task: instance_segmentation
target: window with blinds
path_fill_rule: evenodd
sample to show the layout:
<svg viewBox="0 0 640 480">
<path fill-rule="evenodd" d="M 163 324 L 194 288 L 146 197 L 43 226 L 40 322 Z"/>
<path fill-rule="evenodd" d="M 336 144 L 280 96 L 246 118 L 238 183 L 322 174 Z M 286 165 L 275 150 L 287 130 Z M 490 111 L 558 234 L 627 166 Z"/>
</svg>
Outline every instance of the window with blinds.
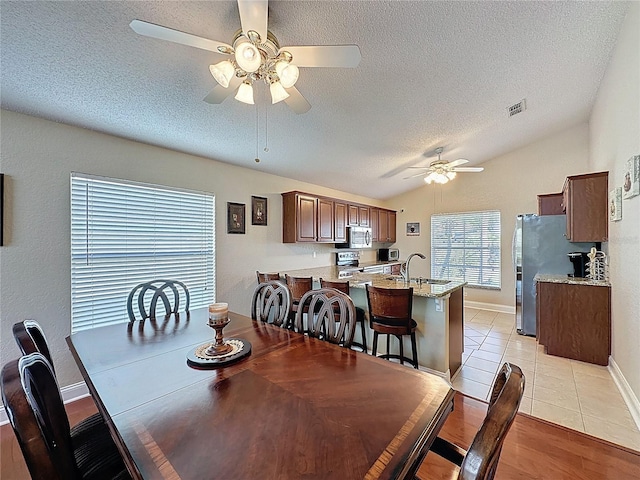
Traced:
<svg viewBox="0 0 640 480">
<path fill-rule="evenodd" d="M 132 288 L 141 283 L 156 279 L 172 279 L 181 281 L 187 285 L 191 298 L 191 309 L 215 302 L 215 227 L 214 222 L 215 198 L 211 194 L 73 173 L 71 177 L 71 286 L 72 332 L 128 321 L 126 304 L 128 295 Z"/>
<path fill-rule="evenodd" d="M 431 215 L 431 274 L 434 278 L 459 280 L 468 282 L 468 286 L 497 289 L 501 288 L 501 255 L 500 248 L 501 226 L 499 211 L 483 211 L 446 214 Z"/>
</svg>

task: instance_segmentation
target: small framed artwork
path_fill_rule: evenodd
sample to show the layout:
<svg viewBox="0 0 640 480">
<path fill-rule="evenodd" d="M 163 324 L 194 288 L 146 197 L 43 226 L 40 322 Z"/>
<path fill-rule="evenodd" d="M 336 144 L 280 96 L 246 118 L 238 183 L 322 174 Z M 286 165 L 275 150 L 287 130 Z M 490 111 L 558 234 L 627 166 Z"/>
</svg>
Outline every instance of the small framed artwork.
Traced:
<svg viewBox="0 0 640 480">
<path fill-rule="evenodd" d="M 227 220 L 227 232 L 230 234 L 245 234 L 245 204 L 227 202 L 228 217 Z"/>
<path fill-rule="evenodd" d="M 263 197 L 251 196 L 252 218 L 252 225 L 258 225 L 267 226 L 267 198 Z"/>
<path fill-rule="evenodd" d="M 622 218 L 622 187 L 618 187 L 609 192 L 609 217 L 610 221 L 620 221 Z"/>
<path fill-rule="evenodd" d="M 419 222 L 415 222 L 413 223 L 407 223 L 406 226 L 406 235 L 409 236 L 419 236 L 420 234 L 420 224 Z"/>
<path fill-rule="evenodd" d="M 640 155 L 637 155 L 630 158 L 627 162 L 623 179 L 622 196 L 625 200 L 636 196 L 640 194 Z"/>
</svg>

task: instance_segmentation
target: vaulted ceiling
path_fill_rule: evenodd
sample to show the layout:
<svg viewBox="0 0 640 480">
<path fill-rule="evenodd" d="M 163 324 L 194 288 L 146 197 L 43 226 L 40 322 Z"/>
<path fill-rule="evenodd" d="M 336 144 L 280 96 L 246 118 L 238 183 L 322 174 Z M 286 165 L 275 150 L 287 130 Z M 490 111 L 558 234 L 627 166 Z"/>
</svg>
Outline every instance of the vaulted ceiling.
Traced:
<svg viewBox="0 0 640 480">
<path fill-rule="evenodd" d="M 282 46 L 358 44 L 363 58 L 357 68 L 301 68 L 297 88 L 311 104 L 311 111 L 297 116 L 282 102 L 272 106 L 266 85 L 256 88 L 256 106 L 245 105 L 229 97 L 219 106 L 202 101 L 216 84 L 207 67 L 221 60 L 220 54 L 138 35 L 128 25 L 135 18 L 230 44 L 240 23 L 236 1 L 0 1 L 1 107 L 8 109 L 266 172 L 381 199 L 421 186 L 421 178 L 403 179 L 414 173 L 408 166 L 425 166 L 435 159 L 435 147 L 444 147 L 443 159 L 468 158 L 470 167 L 587 119 L 629 2 L 525 1 L 270 1 L 268 24 Z M 526 98 L 526 111 L 509 119 L 507 107 Z"/>
</svg>

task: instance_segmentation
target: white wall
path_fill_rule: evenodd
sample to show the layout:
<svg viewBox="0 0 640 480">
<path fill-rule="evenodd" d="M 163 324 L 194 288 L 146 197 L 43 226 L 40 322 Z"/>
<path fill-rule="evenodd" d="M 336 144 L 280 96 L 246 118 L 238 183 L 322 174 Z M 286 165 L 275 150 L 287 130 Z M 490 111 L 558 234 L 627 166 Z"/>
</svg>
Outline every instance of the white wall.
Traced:
<svg viewBox="0 0 640 480">
<path fill-rule="evenodd" d="M 333 264 L 333 245 L 282 244 L 282 191 L 299 190 L 381 206 L 381 202 L 218 162 L 7 111 L 1 111 L 1 170 L 5 175 L 5 246 L 0 248 L 0 364 L 17 357 L 19 352 L 12 338 L 11 325 L 26 318 L 34 318 L 41 323 L 47 335 L 61 386 L 65 386 L 82 380 L 65 342 L 70 330 L 70 177 L 72 171 L 211 192 L 216 195 L 217 300 L 228 302 L 232 310 L 248 314 L 251 294 L 255 285 L 255 271 L 279 271 Z M 226 234 L 226 202 L 246 203 L 248 216 L 245 235 Z M 268 197 L 268 226 L 250 226 L 250 195 Z"/>
<path fill-rule="evenodd" d="M 625 162 L 632 156 L 640 154 L 640 3 L 633 2 L 620 32 L 614 52 L 600 86 L 590 120 L 590 167 L 596 170 L 609 170 L 609 190 L 622 186 Z M 640 195 L 622 202 L 622 221 L 610 222 L 608 243 L 612 292 L 612 356 L 637 398 L 640 398 Z"/>
<path fill-rule="evenodd" d="M 428 275 L 430 258 L 430 216 L 434 213 L 448 213 L 470 211 L 497 210 L 501 212 L 502 237 L 501 242 L 501 291 L 465 288 L 465 300 L 510 307 L 515 307 L 515 282 L 511 257 L 512 239 L 517 213 L 537 213 L 537 194 L 561 192 L 566 175 L 588 173 L 588 125 L 584 123 L 537 141 L 529 145 L 483 163 L 484 171 L 480 173 L 461 173 L 451 182 L 442 186 L 433 184 L 424 186 L 389 200 L 390 208 L 398 210 L 398 246 L 404 259 L 411 252 L 421 252 L 427 255 L 428 260 L 412 259 L 411 271 L 417 275 Z M 408 237 L 405 233 L 406 222 L 421 222 L 421 236 Z"/>
</svg>

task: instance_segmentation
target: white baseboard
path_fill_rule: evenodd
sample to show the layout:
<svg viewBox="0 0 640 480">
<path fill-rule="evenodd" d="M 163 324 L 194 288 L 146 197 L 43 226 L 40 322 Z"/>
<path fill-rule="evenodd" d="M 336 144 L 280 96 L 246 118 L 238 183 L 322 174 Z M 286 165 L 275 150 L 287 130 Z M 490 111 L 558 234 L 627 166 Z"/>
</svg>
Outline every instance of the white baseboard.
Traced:
<svg viewBox="0 0 640 480">
<path fill-rule="evenodd" d="M 622 396 L 638 428 L 640 429 L 640 402 L 628 383 L 614 359 L 610 355 L 608 369 Z"/>
<path fill-rule="evenodd" d="M 63 401 L 66 404 L 80 399 L 89 396 L 89 392 L 87 386 L 83 381 L 78 383 L 74 384 L 61 388 L 61 393 Z M 0 426 L 9 423 L 8 417 L 4 405 L 0 405 Z"/>
<path fill-rule="evenodd" d="M 515 314 L 515 306 L 502 305 L 498 304 L 494 304 L 482 302 L 470 301 L 464 300 L 463 304 L 465 307 L 474 308 L 485 310 L 493 311 L 501 313 Z"/>
</svg>

